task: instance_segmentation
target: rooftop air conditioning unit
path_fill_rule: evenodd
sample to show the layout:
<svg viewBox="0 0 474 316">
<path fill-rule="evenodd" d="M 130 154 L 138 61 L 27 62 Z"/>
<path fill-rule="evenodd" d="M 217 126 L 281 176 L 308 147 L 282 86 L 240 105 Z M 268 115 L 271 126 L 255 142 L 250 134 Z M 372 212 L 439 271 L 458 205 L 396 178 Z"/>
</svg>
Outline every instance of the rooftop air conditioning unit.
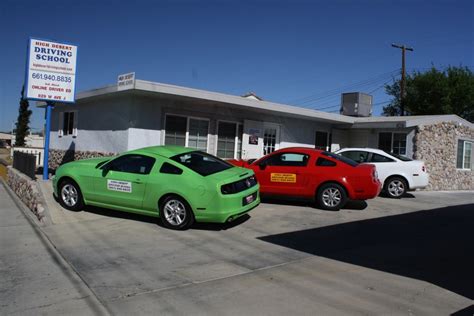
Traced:
<svg viewBox="0 0 474 316">
<path fill-rule="evenodd" d="M 341 97 L 341 111 L 340 109 L 341 114 L 349 116 L 362 117 L 368 117 L 372 115 L 373 98 L 371 95 L 359 92 L 352 92 L 350 93 L 343 93 Z"/>
</svg>

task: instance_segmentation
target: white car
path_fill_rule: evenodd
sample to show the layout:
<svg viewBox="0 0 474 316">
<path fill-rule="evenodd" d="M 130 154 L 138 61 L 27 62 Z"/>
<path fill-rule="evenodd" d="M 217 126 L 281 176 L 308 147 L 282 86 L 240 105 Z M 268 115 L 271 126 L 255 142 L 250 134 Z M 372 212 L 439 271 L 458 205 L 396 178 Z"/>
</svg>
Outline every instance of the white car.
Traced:
<svg viewBox="0 0 474 316">
<path fill-rule="evenodd" d="M 400 198 L 409 190 L 413 190 L 426 187 L 428 185 L 429 177 L 423 161 L 413 160 L 403 156 L 388 153 L 378 149 L 368 148 L 345 148 L 335 152 L 336 153 L 360 163 L 366 163 L 375 164 L 379 179 L 383 186 L 383 190 L 389 197 L 396 198 Z"/>
</svg>

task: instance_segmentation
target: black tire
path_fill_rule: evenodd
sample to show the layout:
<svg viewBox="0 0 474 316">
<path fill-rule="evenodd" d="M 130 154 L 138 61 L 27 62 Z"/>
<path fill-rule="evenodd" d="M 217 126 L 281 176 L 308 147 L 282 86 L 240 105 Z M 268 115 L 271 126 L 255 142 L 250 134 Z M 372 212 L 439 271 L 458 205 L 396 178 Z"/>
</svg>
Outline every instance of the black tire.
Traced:
<svg viewBox="0 0 474 316">
<path fill-rule="evenodd" d="M 401 177 L 396 176 L 390 178 L 385 181 L 384 187 L 384 191 L 386 195 L 390 198 L 398 199 L 402 197 L 407 193 L 408 187 L 407 183 L 405 179 Z"/>
<path fill-rule="evenodd" d="M 193 212 L 190 206 L 185 200 L 178 196 L 174 195 L 170 195 L 165 198 L 161 203 L 159 210 L 159 216 L 164 226 L 170 229 L 179 230 L 185 230 L 189 228 L 195 221 Z"/>
<path fill-rule="evenodd" d="M 70 179 L 66 179 L 61 181 L 58 189 L 58 196 L 59 202 L 61 206 L 69 210 L 74 211 L 79 211 L 83 209 L 84 205 L 82 193 L 77 183 Z"/>
<path fill-rule="evenodd" d="M 334 211 L 338 211 L 346 204 L 347 200 L 347 195 L 345 189 L 341 185 L 334 183 L 327 183 L 320 187 L 317 193 L 316 198 L 318 206 L 322 209 Z"/>
</svg>

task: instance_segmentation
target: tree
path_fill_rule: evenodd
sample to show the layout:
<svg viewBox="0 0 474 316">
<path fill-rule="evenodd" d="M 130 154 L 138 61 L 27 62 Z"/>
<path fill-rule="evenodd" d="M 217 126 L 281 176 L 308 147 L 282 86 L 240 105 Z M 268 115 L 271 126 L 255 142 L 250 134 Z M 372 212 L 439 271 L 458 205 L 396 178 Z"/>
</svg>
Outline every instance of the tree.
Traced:
<svg viewBox="0 0 474 316">
<path fill-rule="evenodd" d="M 474 122 L 474 74 L 468 67 L 449 67 L 443 71 L 438 70 L 433 66 L 429 71 L 423 72 L 416 72 L 406 77 L 406 91 L 404 100 L 405 106 L 405 111 L 410 115 L 455 114 L 469 121 Z M 383 108 L 383 115 L 388 116 L 396 116 L 401 114 L 400 105 L 400 81 L 394 80 L 393 84 L 385 86 L 386 93 L 394 97 L 390 104 Z"/>
<path fill-rule="evenodd" d="M 22 88 L 20 102 L 18 120 L 17 118 L 16 129 L 15 146 L 25 146 L 25 139 L 28 134 L 29 130 L 30 117 L 32 112 L 29 108 L 29 104 L 28 100 L 24 98 L 24 85 Z"/>
</svg>

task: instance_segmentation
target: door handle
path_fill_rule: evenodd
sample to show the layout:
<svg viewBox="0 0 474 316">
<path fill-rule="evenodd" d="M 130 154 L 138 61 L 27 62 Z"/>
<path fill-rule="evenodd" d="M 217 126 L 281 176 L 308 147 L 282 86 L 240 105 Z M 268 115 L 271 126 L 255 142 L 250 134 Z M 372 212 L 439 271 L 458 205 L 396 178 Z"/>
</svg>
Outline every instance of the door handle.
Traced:
<svg viewBox="0 0 474 316">
<path fill-rule="evenodd" d="M 138 184 L 142 184 L 143 182 L 139 179 L 135 179 L 137 180 L 131 182 Z"/>
</svg>

